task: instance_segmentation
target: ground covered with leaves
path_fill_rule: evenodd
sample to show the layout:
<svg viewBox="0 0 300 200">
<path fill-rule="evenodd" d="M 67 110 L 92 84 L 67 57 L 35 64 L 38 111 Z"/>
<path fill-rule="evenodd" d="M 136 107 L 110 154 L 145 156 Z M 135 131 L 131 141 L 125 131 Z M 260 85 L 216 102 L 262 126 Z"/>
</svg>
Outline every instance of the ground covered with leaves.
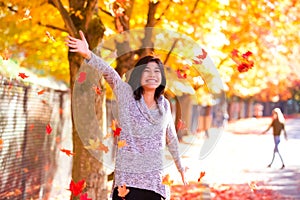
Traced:
<svg viewBox="0 0 300 200">
<path fill-rule="evenodd" d="M 207 199 L 216 200 L 291 200 L 295 199 L 287 196 L 284 196 L 273 190 L 269 189 L 261 183 L 229 184 L 225 184 L 210 186 L 205 185 L 198 183 L 191 183 L 187 186 L 179 185 L 173 185 L 171 188 L 171 193 L 172 195 L 171 200 L 199 200 L 203 199 L 203 200 Z"/>
</svg>

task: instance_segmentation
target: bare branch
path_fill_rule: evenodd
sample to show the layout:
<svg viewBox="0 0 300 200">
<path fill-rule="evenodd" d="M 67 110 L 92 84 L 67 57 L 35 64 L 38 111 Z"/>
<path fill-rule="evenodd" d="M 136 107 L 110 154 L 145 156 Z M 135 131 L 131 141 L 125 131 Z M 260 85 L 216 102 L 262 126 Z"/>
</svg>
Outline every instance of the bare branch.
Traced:
<svg viewBox="0 0 300 200">
<path fill-rule="evenodd" d="M 171 54 L 177 43 L 179 39 L 175 39 L 172 45 L 171 49 L 170 49 L 164 62 L 164 64 L 165 66 L 167 62 L 169 58 L 169 57 Z"/>
<path fill-rule="evenodd" d="M 199 0 L 197 0 L 194 5 L 192 12 L 192 15 L 194 13 L 198 4 Z"/>
<path fill-rule="evenodd" d="M 110 16 L 111 17 L 113 17 L 111 13 L 109 11 L 105 10 L 104 9 L 100 7 L 99 9 L 104 13 Z"/>
<path fill-rule="evenodd" d="M 45 24 L 40 23 L 42 22 L 38 22 L 38 25 L 53 29 L 54 30 L 58 30 L 64 32 L 69 32 L 67 30 L 59 27 L 57 27 L 53 25 Z"/>
<path fill-rule="evenodd" d="M 172 0 L 169 0 L 169 3 L 168 4 L 164 10 L 158 18 L 157 17 L 156 23 L 161 20 L 161 19 L 165 14 L 166 12 L 169 8 L 172 2 Z"/>
</svg>

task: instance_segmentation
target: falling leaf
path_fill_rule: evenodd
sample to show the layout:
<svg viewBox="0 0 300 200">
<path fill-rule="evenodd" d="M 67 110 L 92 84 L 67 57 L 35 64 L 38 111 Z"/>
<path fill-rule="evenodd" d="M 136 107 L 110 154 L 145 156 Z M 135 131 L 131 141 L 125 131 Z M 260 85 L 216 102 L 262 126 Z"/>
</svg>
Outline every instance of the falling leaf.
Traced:
<svg viewBox="0 0 300 200">
<path fill-rule="evenodd" d="M 55 42 L 55 41 L 54 37 L 49 33 L 51 32 L 46 31 L 45 33 L 47 37 L 51 40 Z"/>
<path fill-rule="evenodd" d="M 99 141 L 99 138 L 95 139 L 97 140 L 90 139 L 89 142 L 89 146 L 85 146 L 86 149 L 97 150 L 102 150 L 106 153 L 107 153 L 109 149 L 108 148 L 108 147 L 103 144 L 103 143 Z"/>
<path fill-rule="evenodd" d="M 81 180 L 76 183 L 72 180 L 71 181 L 71 182 L 69 186 L 69 189 L 73 195 L 73 196 L 77 196 L 82 193 L 83 189 L 86 187 L 86 183 L 85 180 Z"/>
<path fill-rule="evenodd" d="M 30 124 L 29 127 L 29 131 L 31 132 L 34 128 L 34 124 Z"/>
<path fill-rule="evenodd" d="M 200 172 L 200 178 L 199 176 L 198 181 L 199 183 L 204 176 L 205 176 L 205 171 L 201 171 L 203 172 Z"/>
<path fill-rule="evenodd" d="M 46 100 L 41 100 L 42 103 L 46 105 L 48 104 Z"/>
<path fill-rule="evenodd" d="M 118 127 L 113 131 L 114 138 L 115 137 L 120 136 L 120 133 L 122 129 Z"/>
<path fill-rule="evenodd" d="M 248 183 L 249 186 L 252 192 L 255 190 L 257 190 L 257 186 L 255 181 L 252 181 Z"/>
<path fill-rule="evenodd" d="M 170 185 L 169 186 L 173 184 L 174 181 L 170 179 L 170 175 L 168 174 L 162 177 L 162 184 L 166 185 Z"/>
<path fill-rule="evenodd" d="M 80 200 L 93 200 L 90 198 L 88 198 L 88 194 L 86 193 L 82 194 L 80 194 Z"/>
<path fill-rule="evenodd" d="M 111 133 L 107 133 L 104 137 L 104 139 L 107 139 L 111 137 L 113 135 Z"/>
<path fill-rule="evenodd" d="M 207 55 L 207 53 L 202 47 L 202 54 L 197 55 L 195 60 L 194 58 L 193 60 L 195 65 L 196 64 L 202 64 L 204 59 L 206 59 Z"/>
<path fill-rule="evenodd" d="M 130 190 L 126 188 L 126 184 L 123 184 L 123 186 L 118 186 L 118 195 L 119 197 L 123 197 L 123 198 L 128 194 Z"/>
<path fill-rule="evenodd" d="M 70 156 L 72 156 L 76 154 L 74 153 L 69 150 L 63 148 L 59 150 L 63 152 L 67 155 Z"/>
<path fill-rule="evenodd" d="M 28 168 L 23 168 L 23 172 L 26 173 L 30 172 L 29 171 Z"/>
<path fill-rule="evenodd" d="M 42 95 L 45 91 L 44 89 L 38 92 L 37 93 L 38 95 Z"/>
<path fill-rule="evenodd" d="M 5 49 L 1 54 L 2 59 L 4 60 L 8 60 L 11 56 L 12 54 L 9 50 Z"/>
<path fill-rule="evenodd" d="M 20 73 L 17 75 L 23 79 L 30 77 L 26 75 L 25 74 L 25 73 Z"/>
<path fill-rule="evenodd" d="M 121 140 L 119 141 L 118 142 L 118 148 L 123 148 L 121 147 L 127 146 L 126 140 Z"/>
<path fill-rule="evenodd" d="M 46 128 L 46 132 L 47 134 L 51 134 L 52 130 L 51 126 L 49 125 L 51 124 L 47 124 Z"/>
<path fill-rule="evenodd" d="M 117 125 L 117 121 L 116 120 L 112 120 L 112 122 L 111 126 L 110 126 L 113 131 L 116 130 Z"/>
<path fill-rule="evenodd" d="M 177 126 L 176 126 L 178 130 L 184 130 L 186 127 L 186 125 L 182 119 L 179 119 L 177 123 Z"/>
<path fill-rule="evenodd" d="M 187 74 L 185 73 L 182 74 L 181 70 L 178 69 L 176 72 L 177 73 L 177 77 L 180 79 L 186 79 L 187 78 Z"/>
<path fill-rule="evenodd" d="M 79 83 L 83 83 L 86 79 L 86 72 L 81 72 L 80 71 L 79 76 L 77 80 Z"/>
<path fill-rule="evenodd" d="M 98 86 L 93 86 L 93 88 L 96 94 L 101 95 L 102 93 L 102 91 L 100 87 Z"/>
<path fill-rule="evenodd" d="M 0 138 L 0 151 L 2 149 L 3 145 L 3 140 L 4 139 Z"/>
</svg>

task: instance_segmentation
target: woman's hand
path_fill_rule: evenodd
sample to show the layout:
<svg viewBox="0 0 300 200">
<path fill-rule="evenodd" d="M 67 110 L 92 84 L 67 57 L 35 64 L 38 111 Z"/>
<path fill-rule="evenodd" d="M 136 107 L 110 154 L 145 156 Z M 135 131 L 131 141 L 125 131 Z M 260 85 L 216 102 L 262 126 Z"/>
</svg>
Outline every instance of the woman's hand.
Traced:
<svg viewBox="0 0 300 200">
<path fill-rule="evenodd" d="M 87 42 L 83 32 L 80 29 L 79 33 L 81 38 L 81 40 L 70 36 L 68 36 L 68 40 L 65 42 L 67 42 L 67 46 L 69 46 L 70 50 L 68 51 L 72 52 L 76 52 L 78 53 L 86 59 L 88 59 L 88 61 L 91 57 L 91 50 L 90 52 L 89 47 L 88 42 Z"/>
<path fill-rule="evenodd" d="M 188 185 L 188 181 L 186 180 L 185 173 L 188 169 L 188 167 L 185 167 L 185 170 L 180 172 L 182 180 L 184 185 Z"/>
</svg>

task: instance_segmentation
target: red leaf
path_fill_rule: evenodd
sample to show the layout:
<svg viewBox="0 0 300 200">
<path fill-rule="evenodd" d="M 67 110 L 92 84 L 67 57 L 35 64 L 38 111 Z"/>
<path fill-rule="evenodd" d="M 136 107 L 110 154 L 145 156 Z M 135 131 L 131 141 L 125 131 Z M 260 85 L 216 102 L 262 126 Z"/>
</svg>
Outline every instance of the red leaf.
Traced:
<svg viewBox="0 0 300 200">
<path fill-rule="evenodd" d="M 119 136 L 120 136 L 120 133 L 122 129 L 118 127 L 114 130 L 113 129 L 113 133 L 114 137 Z"/>
<path fill-rule="evenodd" d="M 67 155 L 70 156 L 72 156 L 76 154 L 74 153 L 69 150 L 62 148 L 63 149 L 59 149 Z"/>
<path fill-rule="evenodd" d="M 50 134 L 52 132 L 52 128 L 51 128 L 50 124 L 47 124 L 46 129 L 47 134 Z"/>
<path fill-rule="evenodd" d="M 25 74 L 25 73 L 20 73 L 17 75 L 23 79 L 30 77 L 26 75 Z"/>
<path fill-rule="evenodd" d="M 46 90 L 42 90 L 38 92 L 38 95 L 42 95 L 45 91 Z"/>
<path fill-rule="evenodd" d="M 203 49 L 202 50 L 202 54 L 200 54 L 197 56 L 195 56 L 199 59 L 200 59 L 204 60 L 207 56 L 207 52 Z"/>
<path fill-rule="evenodd" d="M 96 86 L 93 86 L 93 88 L 96 94 L 101 95 L 102 92 L 100 87 Z"/>
<path fill-rule="evenodd" d="M 76 183 L 72 180 L 71 181 L 69 188 L 69 189 L 74 196 L 78 196 L 81 192 L 82 194 L 83 189 L 86 187 L 86 183 L 85 180 L 81 180 Z"/>
<path fill-rule="evenodd" d="M 187 78 L 187 74 L 185 72 L 183 75 L 179 69 L 175 72 L 177 72 L 177 77 L 180 79 L 186 79 Z"/>
<path fill-rule="evenodd" d="M 207 57 L 207 53 L 203 48 L 202 50 L 202 54 L 197 55 L 196 58 L 197 59 L 193 59 L 195 65 L 196 64 L 202 64 L 203 60 Z"/>
<path fill-rule="evenodd" d="M 246 59 L 248 59 L 248 57 L 252 55 L 252 52 L 250 51 L 245 52 L 247 53 L 242 54 L 242 57 Z"/>
<path fill-rule="evenodd" d="M 80 195 L 80 200 L 93 200 L 90 198 L 88 198 L 88 194 L 86 193 Z"/>
<path fill-rule="evenodd" d="M 80 72 L 78 79 L 79 84 L 80 83 L 83 83 L 86 79 L 86 72 Z"/>
<path fill-rule="evenodd" d="M 200 178 L 199 176 L 198 181 L 199 183 L 204 176 L 205 176 L 205 171 L 201 171 L 203 172 L 200 172 Z"/>
</svg>

